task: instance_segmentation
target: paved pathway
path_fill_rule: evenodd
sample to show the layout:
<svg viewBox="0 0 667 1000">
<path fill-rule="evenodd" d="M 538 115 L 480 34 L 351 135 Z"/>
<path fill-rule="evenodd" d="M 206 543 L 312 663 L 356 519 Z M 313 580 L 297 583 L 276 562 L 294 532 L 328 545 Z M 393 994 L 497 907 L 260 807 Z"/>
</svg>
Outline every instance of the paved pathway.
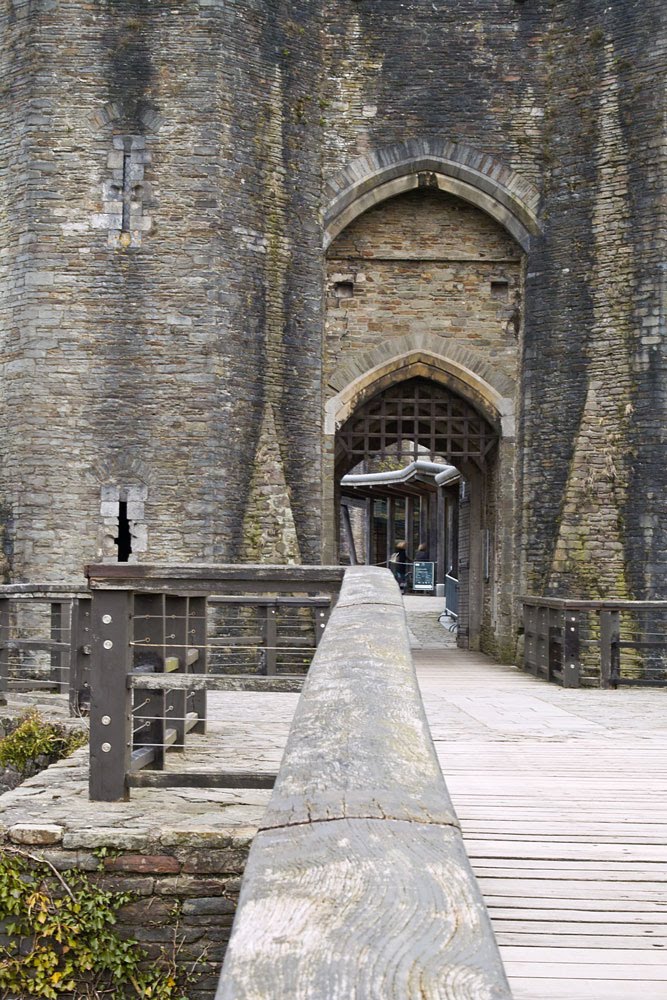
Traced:
<svg viewBox="0 0 667 1000">
<path fill-rule="evenodd" d="M 566 691 L 478 655 L 432 644 L 413 649 L 420 683 L 436 747 L 463 830 L 468 852 L 484 893 L 515 997 L 519 1000 L 661 1000 L 667 997 L 667 751 L 667 691 L 628 689 L 616 692 L 587 689 Z"/>
<path fill-rule="evenodd" d="M 438 598 L 413 595 L 406 595 L 404 599 L 409 628 L 411 645 L 413 649 L 433 648 L 456 648 L 456 625 L 453 619 L 441 617 L 444 607 L 444 598 Z"/>
</svg>

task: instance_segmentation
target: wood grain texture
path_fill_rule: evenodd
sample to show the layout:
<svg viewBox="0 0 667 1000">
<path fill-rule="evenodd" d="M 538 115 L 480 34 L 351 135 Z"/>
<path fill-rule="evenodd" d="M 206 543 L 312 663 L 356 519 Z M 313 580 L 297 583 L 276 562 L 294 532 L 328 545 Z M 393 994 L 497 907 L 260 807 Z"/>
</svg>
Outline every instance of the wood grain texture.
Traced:
<svg viewBox="0 0 667 1000">
<path fill-rule="evenodd" d="M 414 659 L 431 728 L 463 830 L 464 840 L 493 924 L 515 1000 L 640 1000 L 667 998 L 667 813 L 664 793 L 667 774 L 664 692 L 584 689 L 565 691 L 469 651 L 415 650 Z"/>
<path fill-rule="evenodd" d="M 347 572 L 341 593 L 306 679 L 278 777 L 262 828 L 349 817 L 386 818 L 458 825 L 435 752 L 416 681 L 400 593 L 389 571 L 357 566 Z"/>
<path fill-rule="evenodd" d="M 252 844 L 235 924 L 216 1000 L 285 998 L 291 1000 L 364 1000 L 374 998 L 385 1000 L 506 1000 L 510 997 L 484 906 L 476 889 L 457 829 L 397 821 L 341 820 L 259 833 Z"/>
<path fill-rule="evenodd" d="M 148 690 L 164 690 L 255 691 L 298 692 L 303 688 L 304 677 L 292 675 L 276 675 L 269 677 L 262 675 L 237 675 L 169 674 L 137 674 L 128 676 L 129 687 L 136 687 Z"/>
<path fill-rule="evenodd" d="M 91 564 L 83 567 L 91 589 L 129 589 L 153 592 L 212 594 L 237 593 L 269 590 L 274 592 L 319 591 L 338 593 L 344 570 L 342 566 L 324 566 L 245 564 L 191 564 L 163 565 L 118 563 L 114 564 Z"/>
<path fill-rule="evenodd" d="M 338 601 L 307 677 L 269 806 L 251 850 L 216 1000 L 506 1000 L 511 996 L 485 907 L 468 861 L 426 721 L 409 648 L 404 609 L 396 583 L 387 570 L 359 566 L 347 571 Z"/>
</svg>

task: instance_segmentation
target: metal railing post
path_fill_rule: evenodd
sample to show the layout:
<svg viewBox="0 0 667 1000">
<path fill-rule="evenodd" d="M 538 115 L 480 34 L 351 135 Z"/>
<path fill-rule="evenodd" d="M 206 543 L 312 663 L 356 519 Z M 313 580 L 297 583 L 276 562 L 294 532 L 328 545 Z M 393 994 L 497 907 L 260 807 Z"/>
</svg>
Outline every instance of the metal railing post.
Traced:
<svg viewBox="0 0 667 1000">
<path fill-rule="evenodd" d="M 91 615 L 93 644 L 91 671 L 90 750 L 89 796 L 91 800 L 108 801 L 126 800 L 128 796 L 127 776 L 129 771 L 132 735 L 131 728 L 131 702 L 127 676 L 132 667 L 132 651 L 131 647 L 133 594 L 128 590 L 97 590 L 93 592 Z"/>
<path fill-rule="evenodd" d="M 572 609 L 565 607 L 564 613 L 563 657 L 562 670 L 563 688 L 576 688 L 580 686 L 580 613 Z"/>
</svg>

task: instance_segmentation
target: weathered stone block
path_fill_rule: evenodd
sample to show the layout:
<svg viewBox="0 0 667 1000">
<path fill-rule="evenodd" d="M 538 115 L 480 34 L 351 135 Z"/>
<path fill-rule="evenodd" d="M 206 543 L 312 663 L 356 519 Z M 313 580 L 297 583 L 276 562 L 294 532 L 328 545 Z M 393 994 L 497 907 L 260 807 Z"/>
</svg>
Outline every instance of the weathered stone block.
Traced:
<svg viewBox="0 0 667 1000">
<path fill-rule="evenodd" d="M 63 836 L 63 827 L 53 824 L 16 824 L 9 828 L 9 837 L 15 843 L 30 845 L 51 845 L 60 842 Z"/>
<path fill-rule="evenodd" d="M 181 869 L 181 864 L 175 857 L 167 855 L 124 854 L 117 857 L 104 859 L 104 867 L 106 871 L 133 872 L 140 872 L 150 874 L 177 874 Z"/>
</svg>

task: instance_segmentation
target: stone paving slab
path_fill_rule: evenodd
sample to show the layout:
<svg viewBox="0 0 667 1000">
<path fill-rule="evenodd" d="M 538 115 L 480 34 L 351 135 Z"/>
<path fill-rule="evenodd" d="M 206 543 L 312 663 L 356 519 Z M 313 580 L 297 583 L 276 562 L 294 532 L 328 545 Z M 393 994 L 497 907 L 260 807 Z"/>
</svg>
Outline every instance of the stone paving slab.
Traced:
<svg viewBox="0 0 667 1000">
<path fill-rule="evenodd" d="M 103 846 L 132 849 L 147 840 L 159 841 L 186 833 L 226 836 L 230 829 L 242 832 L 254 831 L 267 805 L 269 790 L 175 789 L 133 789 L 128 803 L 91 803 L 88 799 L 88 750 L 84 747 L 68 759 L 29 779 L 19 788 L 0 797 L 0 824 L 3 830 L 14 829 L 16 839 L 28 836 L 23 828 L 30 827 L 36 840 L 41 836 L 53 843 L 53 828 L 59 828 L 64 846 L 90 849 Z M 167 769 L 200 771 L 233 770 L 277 771 L 298 699 L 298 694 L 266 692 L 211 692 L 208 696 L 208 731 L 205 737 L 189 734 L 187 751 L 167 755 Z M 455 646 L 455 637 L 437 620 L 444 607 L 444 599 L 409 595 L 404 600 L 414 649 L 439 649 Z M 11 694 L 4 712 L 13 717 L 35 706 L 46 719 L 64 721 L 68 719 L 67 699 L 55 694 Z"/>
<path fill-rule="evenodd" d="M 444 597 L 437 597 L 410 595 L 405 595 L 404 603 L 410 636 L 411 649 L 433 649 L 456 648 L 456 631 L 449 628 L 454 624 L 453 619 L 447 618 L 440 619 L 445 607 Z"/>
<path fill-rule="evenodd" d="M 165 843 L 165 839 L 186 833 L 219 837 L 253 835 L 271 794 L 268 790 L 218 789 L 133 789 L 129 802 L 101 803 L 88 801 L 88 750 L 83 748 L 69 758 L 59 762 L 0 798 L 0 824 L 4 832 L 18 826 L 56 826 L 62 829 L 63 846 L 89 848 L 105 846 L 130 849 L 147 840 Z M 168 754 L 167 770 L 214 771 L 221 768 L 238 770 L 277 771 L 299 694 L 226 692 L 209 694 L 209 730 L 206 736 L 189 735 L 187 752 Z"/>
</svg>

